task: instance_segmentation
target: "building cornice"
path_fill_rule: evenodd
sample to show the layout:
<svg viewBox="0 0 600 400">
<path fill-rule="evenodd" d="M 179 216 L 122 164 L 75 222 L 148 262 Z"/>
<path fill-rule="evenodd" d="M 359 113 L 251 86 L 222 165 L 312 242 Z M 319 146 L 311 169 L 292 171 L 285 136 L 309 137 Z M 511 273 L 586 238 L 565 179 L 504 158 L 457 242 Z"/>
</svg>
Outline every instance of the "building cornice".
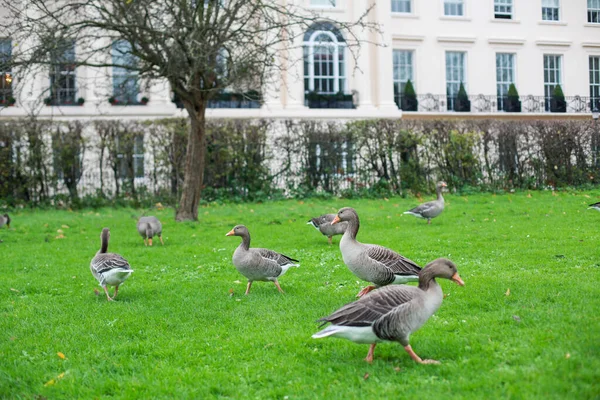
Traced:
<svg viewBox="0 0 600 400">
<path fill-rule="evenodd" d="M 581 43 L 582 47 L 587 48 L 600 48 L 600 42 L 593 42 L 587 41 L 589 42 L 583 42 Z"/>
<path fill-rule="evenodd" d="M 536 40 L 535 43 L 536 45 L 541 46 L 564 47 L 570 47 L 572 43 L 572 41 L 555 40 L 550 39 L 546 39 L 544 40 Z"/>
<path fill-rule="evenodd" d="M 437 39 L 438 42 L 455 43 L 475 43 L 476 39 L 476 37 L 471 37 L 451 36 L 438 36 Z"/>
<path fill-rule="evenodd" d="M 488 43 L 498 45 L 498 44 L 505 45 L 521 45 L 525 44 L 526 40 L 525 39 L 517 38 L 488 38 Z"/>
<path fill-rule="evenodd" d="M 391 36 L 393 40 L 402 41 L 423 41 L 426 37 L 422 35 L 409 35 L 395 34 Z"/>
</svg>

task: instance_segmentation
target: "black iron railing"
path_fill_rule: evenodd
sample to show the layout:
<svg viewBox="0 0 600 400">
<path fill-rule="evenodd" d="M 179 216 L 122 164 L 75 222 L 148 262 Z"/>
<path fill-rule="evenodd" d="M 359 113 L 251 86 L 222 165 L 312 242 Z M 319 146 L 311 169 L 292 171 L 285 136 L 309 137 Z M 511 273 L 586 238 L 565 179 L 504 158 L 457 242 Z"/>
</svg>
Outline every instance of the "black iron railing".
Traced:
<svg viewBox="0 0 600 400">
<path fill-rule="evenodd" d="M 446 112 L 494 113 L 503 112 L 540 113 L 591 113 L 595 107 L 600 109 L 600 98 L 592 98 L 584 96 L 565 96 L 564 103 L 544 96 L 535 96 L 531 95 L 521 96 L 517 99 L 504 96 L 484 95 L 468 95 L 468 101 L 462 101 L 458 98 L 445 95 L 422 94 L 411 97 L 395 94 L 395 101 L 399 108 L 405 111 L 446 113 Z"/>
</svg>

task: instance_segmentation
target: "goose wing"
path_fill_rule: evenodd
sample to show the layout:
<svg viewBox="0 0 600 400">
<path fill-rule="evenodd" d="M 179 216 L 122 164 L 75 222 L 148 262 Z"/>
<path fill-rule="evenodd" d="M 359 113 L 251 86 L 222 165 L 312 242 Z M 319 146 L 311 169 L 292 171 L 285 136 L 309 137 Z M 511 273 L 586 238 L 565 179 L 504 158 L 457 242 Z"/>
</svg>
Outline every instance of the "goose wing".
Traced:
<svg viewBox="0 0 600 400">
<path fill-rule="evenodd" d="M 415 262 L 385 247 L 376 245 L 370 245 L 368 248 L 367 254 L 369 258 L 384 265 L 396 275 L 418 275 L 421 269 Z"/>
<path fill-rule="evenodd" d="M 395 285 L 381 288 L 371 292 L 354 302 L 347 304 L 328 316 L 318 320 L 324 324 L 329 322 L 335 325 L 352 326 L 370 326 L 377 320 L 390 312 L 395 308 L 409 302 L 418 296 L 420 289 L 413 286 Z"/>
<path fill-rule="evenodd" d="M 131 269 L 131 268 L 127 260 L 118 254 L 112 253 L 102 253 L 97 255 L 92 259 L 91 266 L 92 271 L 96 274 L 102 274 L 113 269 L 122 269 L 127 270 Z"/>
<path fill-rule="evenodd" d="M 274 261 L 280 267 L 292 264 L 300 261 L 287 256 L 268 249 L 262 248 L 257 248 L 256 251 L 265 259 L 270 261 Z"/>
<path fill-rule="evenodd" d="M 418 214 L 423 214 L 433 210 L 437 208 L 438 207 L 436 202 L 435 201 L 431 201 L 422 204 L 408 211 L 408 212 Z"/>
</svg>

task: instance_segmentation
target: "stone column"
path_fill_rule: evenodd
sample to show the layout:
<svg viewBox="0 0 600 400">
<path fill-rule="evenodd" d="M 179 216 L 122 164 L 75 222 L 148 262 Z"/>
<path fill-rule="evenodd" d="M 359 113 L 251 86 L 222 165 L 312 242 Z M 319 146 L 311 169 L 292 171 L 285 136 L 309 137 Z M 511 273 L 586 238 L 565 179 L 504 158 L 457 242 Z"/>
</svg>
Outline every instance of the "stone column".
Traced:
<svg viewBox="0 0 600 400">
<path fill-rule="evenodd" d="M 381 111 L 385 110 L 395 112 L 399 112 L 398 108 L 394 101 L 393 80 L 393 50 L 391 30 L 392 21 L 391 12 L 391 0 L 376 0 L 376 6 L 373 10 L 375 20 L 381 25 L 382 34 L 373 32 L 372 36 L 380 45 L 375 48 L 373 75 L 371 75 L 373 85 L 376 87 L 377 96 L 375 101 L 378 107 Z"/>
</svg>

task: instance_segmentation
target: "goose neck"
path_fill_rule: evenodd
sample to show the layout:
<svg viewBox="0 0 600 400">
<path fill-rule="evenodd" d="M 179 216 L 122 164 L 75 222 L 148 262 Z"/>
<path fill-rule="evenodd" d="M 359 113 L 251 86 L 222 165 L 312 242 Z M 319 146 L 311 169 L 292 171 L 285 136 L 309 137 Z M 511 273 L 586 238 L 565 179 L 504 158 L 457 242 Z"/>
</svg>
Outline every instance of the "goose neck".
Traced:
<svg viewBox="0 0 600 400">
<path fill-rule="evenodd" d="M 443 200 L 442 192 L 442 188 L 443 187 L 439 186 L 437 188 L 437 200 Z"/>
<path fill-rule="evenodd" d="M 356 216 L 356 218 L 349 219 L 347 222 L 348 224 L 345 232 L 344 235 L 345 236 L 350 239 L 355 240 L 360 226 L 359 220 Z"/>
<path fill-rule="evenodd" d="M 433 285 L 437 285 L 434 274 L 427 268 L 424 268 L 419 274 L 419 283 L 418 287 L 422 290 L 424 291 L 428 291 Z"/>
<path fill-rule="evenodd" d="M 101 239 L 101 248 L 99 253 L 106 253 L 108 248 L 108 239 L 107 237 L 103 235 Z"/>
<path fill-rule="evenodd" d="M 242 241 L 239 247 L 240 247 L 247 251 L 250 247 L 250 235 L 248 234 L 243 234 L 245 235 L 241 235 L 242 239 Z"/>
</svg>

